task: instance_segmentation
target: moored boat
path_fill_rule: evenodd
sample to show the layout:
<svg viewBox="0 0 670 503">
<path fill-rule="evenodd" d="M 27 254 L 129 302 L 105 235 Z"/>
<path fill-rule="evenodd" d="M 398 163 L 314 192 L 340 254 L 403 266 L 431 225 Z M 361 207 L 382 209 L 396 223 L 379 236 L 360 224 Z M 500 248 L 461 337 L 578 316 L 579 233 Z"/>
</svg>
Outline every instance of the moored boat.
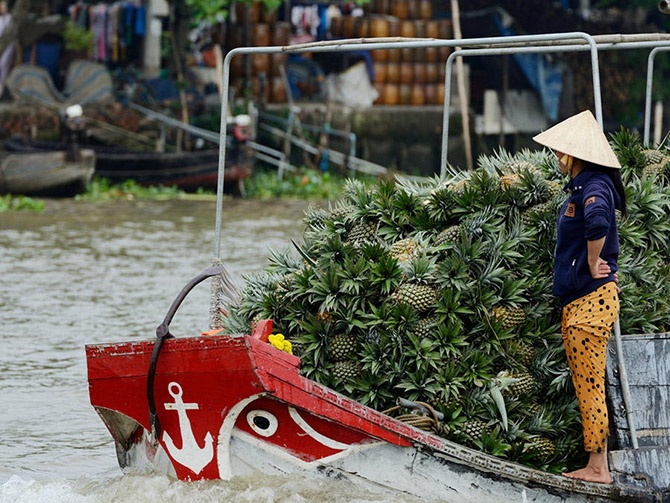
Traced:
<svg viewBox="0 0 670 503">
<path fill-rule="evenodd" d="M 7 194 L 37 196 L 71 196 L 84 191 L 91 179 L 95 168 L 95 153 L 89 149 L 81 149 L 77 159 L 69 160 L 66 151 L 22 153 L 4 153 L 0 158 L 0 194 Z"/>
<path fill-rule="evenodd" d="M 144 186 L 175 186 L 187 191 L 192 191 L 200 188 L 215 189 L 217 185 L 219 165 L 219 150 L 213 148 L 191 151 L 169 152 L 151 152 L 125 149 L 111 145 L 95 142 L 85 144 L 87 148 L 95 150 L 95 175 L 103 177 L 116 184 L 131 179 Z M 233 135 L 228 143 L 225 182 L 239 192 L 243 192 L 243 183 L 252 173 L 255 160 L 253 152 L 246 142 L 248 133 L 240 132 L 236 134 L 234 129 L 242 130 L 237 124 L 232 124 Z M 61 147 L 58 142 L 33 140 L 24 136 L 12 136 L 3 143 L 6 151 L 26 153 L 55 151 Z"/>
<path fill-rule="evenodd" d="M 63 144 L 48 151 L 31 150 L 3 152 L 0 155 L 0 194 L 8 194 L 38 196 L 71 196 L 84 191 L 94 173 L 96 158 L 94 150 L 81 148 L 77 140 L 80 127 L 81 106 L 73 106 L 66 109 L 62 116 L 65 138 Z"/>
</svg>

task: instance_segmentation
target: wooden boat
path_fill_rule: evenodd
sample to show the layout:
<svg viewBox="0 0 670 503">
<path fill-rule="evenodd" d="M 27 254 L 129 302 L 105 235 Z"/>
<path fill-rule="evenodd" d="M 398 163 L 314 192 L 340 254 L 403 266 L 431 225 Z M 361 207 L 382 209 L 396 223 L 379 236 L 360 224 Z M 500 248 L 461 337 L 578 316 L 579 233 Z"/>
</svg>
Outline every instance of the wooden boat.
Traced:
<svg viewBox="0 0 670 503">
<path fill-rule="evenodd" d="M 556 502 L 669 501 L 667 446 L 649 446 L 642 449 L 623 449 L 611 452 L 613 484 L 595 484 L 549 474 L 478 452 L 369 408 L 300 375 L 300 359 L 277 349 L 266 341 L 273 328 L 270 319 L 258 323 L 251 335 L 209 335 L 175 338 L 169 332 L 169 323 L 188 290 L 204 279 L 221 272 L 221 268 L 210 268 L 194 279 L 175 301 L 163 323 L 158 327 L 156 341 L 129 342 L 86 346 L 90 400 L 114 439 L 121 468 L 150 469 L 185 480 L 222 479 L 259 472 L 279 474 L 298 473 L 349 480 L 430 499 L 443 499 L 452 503 L 479 500 L 489 502 L 528 501 Z M 644 378 L 655 373 L 657 359 L 663 359 L 663 369 L 667 373 L 668 359 L 662 351 L 670 342 L 670 334 L 648 338 L 627 338 L 630 351 L 655 354 Z M 618 436 L 627 436 L 626 428 L 617 427 Z M 662 417 L 667 429 L 667 413 L 655 411 Z M 655 429 L 653 434 L 666 440 L 667 436 Z M 660 471 L 643 471 L 653 465 Z"/>
<path fill-rule="evenodd" d="M 198 336 L 175 338 L 170 332 L 170 322 L 189 291 L 206 278 L 222 275 L 225 269 L 214 266 L 196 277 L 181 291 L 156 331 L 156 341 L 124 342 L 86 346 L 90 401 L 114 438 L 119 465 L 125 469 L 149 469 L 184 480 L 224 479 L 257 473 L 296 474 L 336 478 L 431 500 L 444 500 L 453 503 L 483 501 L 489 503 L 514 501 L 561 502 L 670 501 L 670 412 L 668 408 L 670 372 L 669 334 L 616 337 L 615 357 L 608 358 L 608 393 L 613 405 L 613 447 L 608 454 L 613 484 L 591 483 L 541 471 L 479 452 L 370 408 L 300 374 L 300 359 L 268 344 L 273 321 L 263 319 L 246 335 L 219 334 L 210 330 Z M 400 404 L 439 426 L 440 417 L 426 406 L 405 401 Z M 218 206 L 214 255 L 219 256 L 221 212 Z M 630 362 L 631 376 L 624 377 L 619 359 Z M 324 45 L 310 50 L 332 50 Z"/>
<path fill-rule="evenodd" d="M 91 179 L 95 168 L 95 153 L 89 149 L 80 149 L 77 157 L 69 160 L 67 151 L 63 150 L 47 152 L 32 152 L 28 153 L 4 152 L 0 155 L 0 194 L 28 195 L 33 196 L 71 196 L 84 191 Z"/>
<path fill-rule="evenodd" d="M 107 145 L 97 144 L 89 144 L 86 146 L 95 151 L 96 156 L 95 167 L 95 175 L 105 178 L 115 184 L 131 179 L 144 186 L 176 186 L 188 192 L 200 188 L 215 189 L 217 185 L 219 149 L 209 149 L 197 151 L 167 152 L 147 152 L 123 149 Z M 243 181 L 252 174 L 254 163 L 253 151 L 247 146 L 245 141 L 230 142 L 227 152 L 228 163 L 225 172 L 225 181 L 237 189 Z M 5 141 L 5 149 L 14 152 L 24 152 L 50 151 L 58 148 L 58 143 L 32 140 L 22 136 L 14 136 Z"/>
</svg>

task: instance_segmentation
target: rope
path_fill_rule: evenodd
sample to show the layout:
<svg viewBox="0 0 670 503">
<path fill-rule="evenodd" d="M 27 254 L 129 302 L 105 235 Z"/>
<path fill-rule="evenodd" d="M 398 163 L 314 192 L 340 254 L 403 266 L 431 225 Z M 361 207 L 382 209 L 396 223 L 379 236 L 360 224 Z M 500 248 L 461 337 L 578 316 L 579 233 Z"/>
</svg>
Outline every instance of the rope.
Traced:
<svg viewBox="0 0 670 503">
<path fill-rule="evenodd" d="M 238 304 L 239 300 L 238 293 L 233 280 L 229 272 L 224 267 L 224 271 L 220 274 L 212 277 L 210 293 L 210 329 L 223 328 L 223 320 L 222 316 L 225 316 L 231 306 Z M 224 266 L 220 258 L 214 258 L 212 262 L 212 266 Z"/>
<path fill-rule="evenodd" d="M 435 409 L 426 402 L 414 402 L 428 410 L 430 416 L 424 415 L 420 415 L 414 412 L 392 416 L 405 407 L 398 405 L 384 411 L 383 413 L 392 417 L 397 420 L 424 431 L 433 432 L 441 436 L 445 436 L 449 431 L 449 426 L 439 421 Z"/>
</svg>

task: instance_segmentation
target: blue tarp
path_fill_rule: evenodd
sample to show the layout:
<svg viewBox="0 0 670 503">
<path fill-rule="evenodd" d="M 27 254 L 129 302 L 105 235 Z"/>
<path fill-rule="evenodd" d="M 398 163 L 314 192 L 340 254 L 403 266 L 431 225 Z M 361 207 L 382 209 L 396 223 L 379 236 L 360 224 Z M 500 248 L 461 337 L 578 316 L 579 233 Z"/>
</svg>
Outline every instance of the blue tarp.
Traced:
<svg viewBox="0 0 670 503">
<path fill-rule="evenodd" d="M 562 72 L 560 66 L 549 61 L 545 54 L 514 54 L 515 60 L 530 83 L 539 95 L 546 115 L 552 121 L 557 121 L 562 87 Z M 500 17 L 496 16 L 496 23 L 503 36 L 510 36 L 515 35 L 509 28 L 505 27 L 501 21 Z"/>
</svg>

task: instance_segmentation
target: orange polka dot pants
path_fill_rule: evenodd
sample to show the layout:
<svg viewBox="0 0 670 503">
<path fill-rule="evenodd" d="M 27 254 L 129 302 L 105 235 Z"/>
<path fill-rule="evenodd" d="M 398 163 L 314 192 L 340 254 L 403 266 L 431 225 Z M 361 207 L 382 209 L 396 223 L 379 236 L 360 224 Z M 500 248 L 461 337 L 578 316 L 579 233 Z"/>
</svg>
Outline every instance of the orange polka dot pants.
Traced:
<svg viewBox="0 0 670 503">
<path fill-rule="evenodd" d="M 562 313 L 562 336 L 581 414 L 584 438 L 584 447 L 587 452 L 603 452 L 606 448 L 608 429 L 608 418 L 605 397 L 605 376 L 607 343 L 619 314 L 619 301 L 615 283 L 611 282 L 602 286 L 595 291 L 564 306 Z"/>
</svg>

